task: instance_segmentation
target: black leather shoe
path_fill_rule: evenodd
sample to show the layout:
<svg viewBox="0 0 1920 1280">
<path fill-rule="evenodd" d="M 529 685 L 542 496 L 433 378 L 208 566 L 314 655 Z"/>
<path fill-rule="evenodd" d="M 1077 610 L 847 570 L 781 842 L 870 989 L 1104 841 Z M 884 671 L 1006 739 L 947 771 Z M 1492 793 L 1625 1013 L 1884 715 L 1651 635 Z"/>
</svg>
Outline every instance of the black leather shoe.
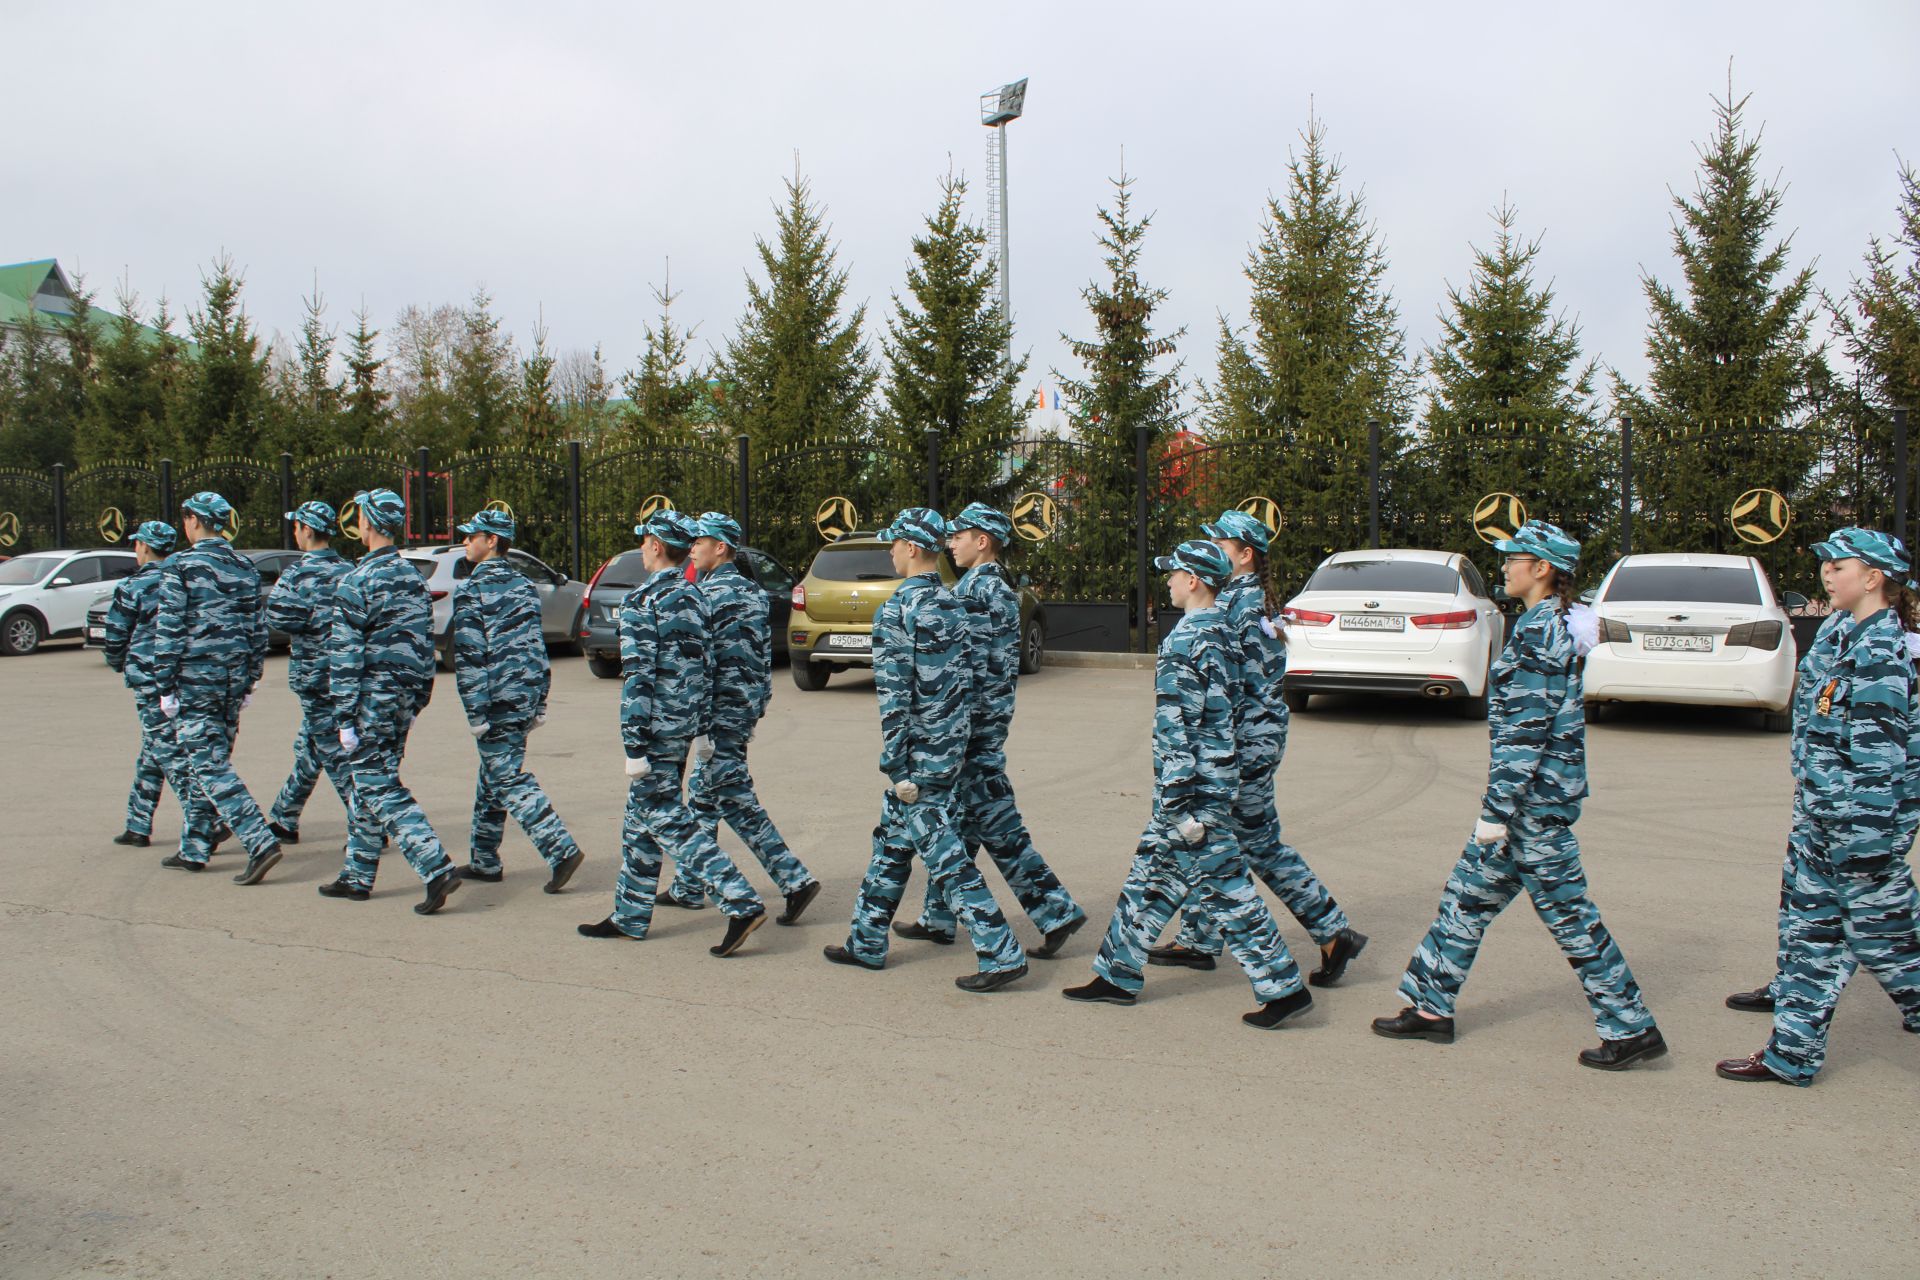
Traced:
<svg viewBox="0 0 1920 1280">
<path fill-rule="evenodd" d="M 1046 933 L 1041 947 L 1028 951 L 1029 957 L 1047 959 L 1057 958 L 1063 945 L 1086 923 L 1086 917 L 1082 915 Z"/>
<path fill-rule="evenodd" d="M 286 827 L 277 822 L 269 821 L 268 825 L 269 831 L 284 845 L 296 845 L 301 842 L 297 829 Z"/>
<path fill-rule="evenodd" d="M 584 860 L 584 852 L 578 850 L 553 868 L 549 881 L 543 887 L 543 893 L 556 894 L 562 891 L 574 875 Z"/>
<path fill-rule="evenodd" d="M 462 880 L 470 880 L 489 883 L 501 883 L 504 877 L 504 871 L 484 872 L 470 865 L 464 865 L 456 869 L 457 873 Z"/>
<path fill-rule="evenodd" d="M 1452 1043 L 1454 1039 L 1454 1021 L 1451 1017 L 1434 1019 L 1423 1016 L 1409 1005 L 1392 1018 L 1375 1018 L 1370 1025 L 1376 1034 L 1390 1038 L 1421 1039 L 1443 1044 Z"/>
<path fill-rule="evenodd" d="M 1727 1008 L 1739 1011 L 1772 1013 L 1775 1008 L 1775 1000 L 1768 985 L 1754 990 L 1734 993 L 1727 996 L 1724 1002 Z"/>
<path fill-rule="evenodd" d="M 710 954 L 717 957 L 730 957 L 738 951 L 748 937 L 766 922 L 767 914 L 763 909 L 749 916 L 730 917 L 722 942 L 709 948 Z"/>
<path fill-rule="evenodd" d="M 707 904 L 704 897 L 689 899 L 676 896 L 670 889 L 657 892 L 656 899 L 656 904 L 670 906 L 692 911 L 702 910 L 706 908 Z"/>
<path fill-rule="evenodd" d="M 1316 986 L 1331 986 L 1338 982 L 1351 962 L 1361 954 L 1369 940 L 1367 936 L 1348 928 L 1340 931 L 1330 945 L 1322 951 L 1323 965 L 1308 975 L 1308 982 Z"/>
<path fill-rule="evenodd" d="M 955 985 L 961 990 L 976 993 L 992 992 L 1008 985 L 1028 974 L 1028 966 L 1023 963 L 1013 968 L 993 971 L 978 972 L 955 979 Z"/>
<path fill-rule="evenodd" d="M 836 964 L 858 967 L 872 971 L 878 971 L 884 968 L 885 960 L 871 961 L 862 958 L 844 946 L 836 945 L 829 945 L 823 948 L 823 955 L 829 961 Z"/>
<path fill-rule="evenodd" d="M 461 882 L 460 876 L 452 867 L 427 882 L 424 900 L 414 906 L 416 914 L 430 915 L 440 910 Z"/>
<path fill-rule="evenodd" d="M 591 938 L 631 938 L 633 937 L 616 927 L 611 916 L 601 921 L 577 926 L 577 933 L 581 936 Z"/>
<path fill-rule="evenodd" d="M 279 862 L 283 855 L 280 844 L 276 842 L 257 853 L 250 856 L 243 871 L 232 878 L 234 883 L 242 885 L 251 885 L 259 883 L 271 868 Z"/>
<path fill-rule="evenodd" d="M 1061 993 L 1068 1000 L 1079 1002 L 1101 1002 L 1119 1005 L 1133 1005 L 1137 999 L 1136 993 L 1130 992 L 1102 978 L 1096 976 L 1091 982 L 1082 986 L 1063 989 Z"/>
<path fill-rule="evenodd" d="M 1763 1063 L 1763 1052 L 1756 1052 L 1749 1057 L 1723 1060 L 1716 1064 L 1716 1074 L 1722 1078 L 1742 1082 L 1762 1082 L 1791 1083 L 1775 1073 Z"/>
<path fill-rule="evenodd" d="M 792 893 L 785 895 L 785 911 L 776 919 L 776 923 L 784 926 L 796 924 L 806 909 L 821 892 L 822 887 L 819 881 L 812 881 Z"/>
<path fill-rule="evenodd" d="M 1298 991 L 1271 1001 L 1264 1002 L 1261 1008 L 1242 1015 L 1242 1022 L 1259 1029 L 1278 1029 L 1286 1019 L 1308 1010 L 1313 1003 L 1311 994 L 1304 987 Z"/>
<path fill-rule="evenodd" d="M 150 836 L 126 830 L 111 839 L 117 845 L 143 848 L 151 846 Z"/>
<path fill-rule="evenodd" d="M 356 887 L 343 879 L 337 879 L 317 886 L 317 893 L 324 897 L 357 901 L 367 901 L 370 897 L 370 890 Z"/>
<path fill-rule="evenodd" d="M 224 825 L 220 825 L 215 829 L 210 839 L 210 846 L 211 850 L 217 850 L 219 846 L 231 838 L 232 834 L 230 828 Z"/>
<path fill-rule="evenodd" d="M 1210 971 L 1216 968 L 1218 961 L 1211 955 L 1176 943 L 1150 948 L 1147 953 L 1148 964 L 1172 967 L 1185 967 L 1202 971 Z"/>
<path fill-rule="evenodd" d="M 911 940 L 929 942 L 943 946 L 952 945 L 955 940 L 954 935 L 944 935 L 931 931 L 916 921 L 914 922 L 895 922 L 892 927 L 894 933 L 899 937 Z"/>
<path fill-rule="evenodd" d="M 192 872 L 203 872 L 206 868 L 206 864 L 187 861 L 176 854 L 163 859 L 160 865 L 166 868 L 180 869 Z"/>
<path fill-rule="evenodd" d="M 1578 1058 L 1581 1065 L 1603 1070 L 1623 1070 L 1641 1061 L 1654 1059 L 1666 1055 L 1667 1047 L 1658 1028 L 1650 1028 L 1645 1031 L 1623 1039 L 1603 1040 L 1597 1048 L 1579 1051 Z"/>
</svg>

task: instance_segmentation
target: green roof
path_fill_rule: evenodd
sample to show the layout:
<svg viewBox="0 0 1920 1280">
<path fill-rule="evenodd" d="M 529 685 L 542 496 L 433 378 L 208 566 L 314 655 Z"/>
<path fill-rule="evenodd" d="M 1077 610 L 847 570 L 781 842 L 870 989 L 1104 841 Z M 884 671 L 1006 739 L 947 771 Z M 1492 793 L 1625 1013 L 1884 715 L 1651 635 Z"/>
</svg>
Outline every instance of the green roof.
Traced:
<svg viewBox="0 0 1920 1280">
<path fill-rule="evenodd" d="M 0 266 L 0 326 L 23 325 L 31 314 L 43 320 L 57 323 L 71 317 L 71 289 L 66 277 L 54 258 Z M 117 314 L 96 306 L 90 310 L 91 323 L 96 331 L 105 337 L 121 319 Z M 138 327 L 149 341 L 158 340 L 161 332 L 142 322 Z"/>
</svg>

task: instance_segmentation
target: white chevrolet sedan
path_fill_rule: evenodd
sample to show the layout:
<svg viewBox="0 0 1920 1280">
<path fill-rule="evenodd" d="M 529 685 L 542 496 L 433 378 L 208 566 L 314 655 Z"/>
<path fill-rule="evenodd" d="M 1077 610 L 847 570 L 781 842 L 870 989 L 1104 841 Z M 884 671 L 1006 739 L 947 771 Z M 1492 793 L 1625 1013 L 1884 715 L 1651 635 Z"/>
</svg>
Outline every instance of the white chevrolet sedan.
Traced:
<svg viewBox="0 0 1920 1280">
<path fill-rule="evenodd" d="M 1759 562 L 1751 557 L 1702 553 L 1629 555 L 1615 564 L 1596 592 L 1593 607 L 1599 621 L 1599 642 L 1586 659 L 1584 691 L 1591 718 L 1611 702 L 1656 702 L 1755 708 L 1763 712 L 1768 729 L 1789 729 L 1788 709 L 1795 677 L 1796 653 L 1789 617 Z"/>
<path fill-rule="evenodd" d="M 1488 670 L 1504 640 L 1504 621 L 1479 572 L 1464 555 L 1406 548 L 1340 552 L 1324 560 L 1285 609 L 1288 656 L 1285 696 L 1293 710 L 1306 710 L 1313 693 L 1390 693 L 1454 700 L 1464 715 L 1484 715 Z"/>
</svg>

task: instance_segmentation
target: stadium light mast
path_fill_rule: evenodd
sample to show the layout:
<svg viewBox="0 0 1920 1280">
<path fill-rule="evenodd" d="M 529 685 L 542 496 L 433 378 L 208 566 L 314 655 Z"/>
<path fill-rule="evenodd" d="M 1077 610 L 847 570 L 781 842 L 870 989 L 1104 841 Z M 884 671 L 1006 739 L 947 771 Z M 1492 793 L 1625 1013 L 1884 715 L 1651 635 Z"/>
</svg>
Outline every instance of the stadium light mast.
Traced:
<svg viewBox="0 0 1920 1280">
<path fill-rule="evenodd" d="M 1009 335 L 1007 358 L 1010 365 L 1013 359 L 1010 289 L 1010 263 L 1008 225 L 1008 174 L 1007 125 L 1022 115 L 1028 80 L 1023 78 L 980 96 L 981 123 L 993 131 L 987 148 L 988 236 L 995 248 L 1003 319 L 1007 322 Z"/>
</svg>

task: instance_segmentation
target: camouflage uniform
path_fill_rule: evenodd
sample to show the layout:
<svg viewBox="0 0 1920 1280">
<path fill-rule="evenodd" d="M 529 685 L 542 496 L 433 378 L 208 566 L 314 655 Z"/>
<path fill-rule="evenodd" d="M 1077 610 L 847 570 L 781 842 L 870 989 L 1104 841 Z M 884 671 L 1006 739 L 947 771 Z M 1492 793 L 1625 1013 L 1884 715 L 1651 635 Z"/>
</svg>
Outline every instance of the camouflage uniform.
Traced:
<svg viewBox="0 0 1920 1280">
<path fill-rule="evenodd" d="M 925 863 L 933 895 L 950 905 L 971 938 L 982 974 L 1023 968 L 1026 958 L 977 867 L 968 856 L 960 835 L 959 788 L 970 735 L 967 609 L 931 571 L 907 578 L 879 611 L 872 628 L 874 672 L 882 739 L 879 767 L 896 784 L 911 783 L 919 792 L 910 803 L 890 787 L 884 794 L 881 818 L 873 831 L 873 855 L 857 896 L 846 951 L 871 967 L 884 961 L 889 945 L 889 926 L 898 909 L 915 856 Z M 928 508 L 909 508 L 880 536 L 906 539 L 928 550 L 939 550 L 946 523 Z"/>
<path fill-rule="evenodd" d="M 1505 648 L 1489 672 L 1490 773 L 1481 820 L 1508 828 L 1505 838 L 1489 845 L 1469 840 L 1445 887 L 1438 917 L 1414 953 L 1399 989 L 1415 1009 L 1449 1018 L 1488 925 L 1521 891 L 1527 893 L 1582 983 L 1602 1040 L 1625 1040 L 1655 1027 L 1631 971 L 1589 897 L 1572 825 L 1588 792 L 1585 764 L 1583 692 L 1574 647 L 1556 600 L 1534 604 L 1517 621 Z"/>
<path fill-rule="evenodd" d="M 429 821 L 399 775 L 407 738 L 417 716 L 431 700 L 434 671 L 430 597 L 423 579 L 390 545 L 367 552 L 336 584 L 329 644 L 329 692 L 335 724 L 359 738 L 345 762 L 355 800 L 341 881 L 355 889 L 372 890 L 385 836 L 391 837 L 422 881 L 433 881 L 451 869 L 451 863 Z M 379 511 L 373 494 L 360 497 L 363 515 L 396 532 L 405 510 L 389 493 L 397 512 Z"/>
<path fill-rule="evenodd" d="M 117 585 L 105 619 L 104 656 L 109 667 L 122 675 L 126 687 L 134 693 L 142 737 L 127 805 L 126 830 L 142 836 L 151 836 L 152 820 L 164 782 L 174 786 L 176 798 L 191 792 L 173 741 L 170 722 L 159 710 L 157 695 L 153 693 L 153 626 L 162 564 L 151 560 Z M 174 530 L 160 521 L 144 522 L 133 537 L 163 554 L 174 545 Z"/>
<path fill-rule="evenodd" d="M 650 925 L 665 846 L 694 880 L 716 893 L 722 913 L 747 919 L 766 910 L 752 886 L 683 803 L 680 784 L 693 738 L 711 730 L 708 659 L 709 619 L 705 598 L 685 577 L 683 566 L 669 566 L 658 571 L 630 592 L 621 606 L 619 628 L 623 679 L 620 718 L 624 749 L 629 760 L 646 759 L 651 768 L 645 777 L 631 777 L 622 835 L 623 864 L 616 888 L 612 926 L 631 937 L 644 938 Z M 679 549 L 692 544 L 691 521 L 675 512 L 670 519 L 638 527 L 635 534 L 655 533 Z"/>
<path fill-rule="evenodd" d="M 166 560 L 156 594 L 153 652 L 155 697 L 179 701 L 173 728 L 174 741 L 194 784 L 179 860 L 203 866 L 211 852 L 216 817 L 237 835 L 251 858 L 278 846 L 263 814 L 232 766 L 230 757 L 242 706 L 264 670 L 268 634 L 259 594 L 259 575 L 253 563 L 233 550 L 225 538 L 211 533 Z M 218 494 L 200 493 L 186 501 L 185 508 L 217 528 L 231 518 L 231 508 Z"/>
<path fill-rule="evenodd" d="M 551 680 L 538 596 L 525 576 L 499 557 L 480 562 L 453 593 L 452 626 L 456 685 L 480 756 L 471 837 L 471 865 L 488 874 L 502 870 L 499 854 L 506 816 L 510 811 L 544 860 L 554 869 L 580 850 L 524 761 L 528 735 L 545 714 Z M 512 519 L 485 511 L 461 531 L 499 533 L 501 523 L 512 537 Z"/>
<path fill-rule="evenodd" d="M 329 546 L 306 553 L 282 574 L 267 600 L 267 623 L 289 636 L 288 684 L 302 707 L 302 720 L 295 739 L 292 770 L 269 812 L 272 822 L 287 831 L 297 832 L 300 818 L 320 773 L 325 772 L 349 815 L 352 809 L 350 783 L 329 696 L 327 646 L 331 631 L 333 595 L 339 580 L 352 566 Z M 334 534 L 335 512 L 326 503 L 310 502 L 285 517 L 307 524 L 325 537 Z"/>
<path fill-rule="evenodd" d="M 1239 789 L 1232 698 L 1239 681 L 1237 647 L 1226 613 L 1216 606 L 1188 611 L 1159 648 L 1155 681 L 1154 756 L 1155 782 L 1152 818 L 1144 831 L 1093 968 L 1098 977 L 1131 994 L 1142 990 L 1147 949 L 1183 897 L 1221 936 L 1246 973 L 1259 1000 L 1266 1004 L 1304 991 L 1302 977 L 1251 878 L 1235 837 L 1232 809 Z M 1195 569 L 1179 557 L 1191 546 L 1219 550 L 1210 543 L 1190 543 L 1155 564 L 1162 569 Z M 1189 843 L 1179 829 L 1189 821 L 1205 828 L 1198 843 Z M 1221 555 L 1219 579 L 1227 577 Z"/>
</svg>

